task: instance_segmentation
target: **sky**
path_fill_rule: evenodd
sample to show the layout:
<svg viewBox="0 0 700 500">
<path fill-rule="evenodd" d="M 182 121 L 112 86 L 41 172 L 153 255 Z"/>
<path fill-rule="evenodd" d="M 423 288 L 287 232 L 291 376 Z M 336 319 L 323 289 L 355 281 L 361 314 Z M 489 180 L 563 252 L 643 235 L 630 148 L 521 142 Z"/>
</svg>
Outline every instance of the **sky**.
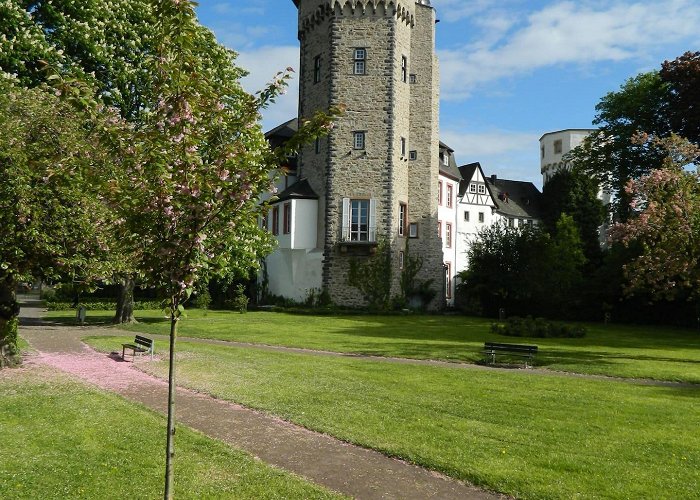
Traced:
<svg viewBox="0 0 700 500">
<path fill-rule="evenodd" d="M 674 59 L 686 51 L 700 51 L 700 0 L 589 0 L 567 1 L 525 0 L 431 0 L 440 21 L 436 26 L 436 51 L 440 62 L 441 84 L 440 139 L 453 148 L 459 165 L 479 161 L 488 175 L 495 174 L 502 178 L 531 181 L 541 188 L 539 165 L 539 139 L 544 133 L 570 128 L 592 128 L 596 105 L 606 93 L 617 90 L 628 79 L 639 73 L 659 69 L 662 61 Z M 237 64 L 250 72 L 242 83 L 248 92 L 259 90 L 279 71 L 289 67 L 298 69 L 297 11 L 292 0 L 199 0 L 198 15 L 202 23 L 213 31 L 220 42 L 238 53 Z M 296 116 L 298 85 L 293 79 L 287 93 L 263 114 L 263 126 L 266 131 Z"/>
</svg>

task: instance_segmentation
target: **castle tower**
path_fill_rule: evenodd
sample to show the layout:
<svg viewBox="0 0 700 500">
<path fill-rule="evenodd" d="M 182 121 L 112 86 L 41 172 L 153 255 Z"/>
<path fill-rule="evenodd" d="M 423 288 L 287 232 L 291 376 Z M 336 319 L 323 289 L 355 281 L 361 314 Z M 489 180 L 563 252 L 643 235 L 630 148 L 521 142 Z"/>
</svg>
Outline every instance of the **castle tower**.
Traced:
<svg viewBox="0 0 700 500">
<path fill-rule="evenodd" d="M 392 296 L 398 294 L 400 272 L 408 243 L 411 256 L 420 255 L 424 264 L 415 282 L 432 279 L 437 298 L 430 307 L 439 307 L 443 272 L 441 244 L 437 232 L 437 207 L 439 164 L 438 113 L 439 90 L 438 68 L 434 50 L 435 11 L 427 0 L 293 0 L 299 13 L 300 67 L 300 120 L 332 106 L 344 105 L 346 110 L 329 135 L 304 149 L 299 156 L 298 177 L 306 180 L 318 196 L 317 247 L 323 249 L 322 285 L 336 304 L 360 305 L 363 300 L 358 291 L 347 283 L 350 259 L 372 255 L 381 239 L 390 242 L 393 268 Z"/>
</svg>

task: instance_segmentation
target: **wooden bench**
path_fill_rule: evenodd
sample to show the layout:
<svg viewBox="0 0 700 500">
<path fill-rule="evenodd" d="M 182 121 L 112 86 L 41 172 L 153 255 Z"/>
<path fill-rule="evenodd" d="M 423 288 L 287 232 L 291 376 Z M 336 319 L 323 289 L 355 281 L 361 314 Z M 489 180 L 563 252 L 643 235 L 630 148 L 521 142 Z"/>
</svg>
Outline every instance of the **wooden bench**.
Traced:
<svg viewBox="0 0 700 500">
<path fill-rule="evenodd" d="M 488 361 L 495 363 L 497 354 L 502 354 L 512 356 L 525 357 L 525 367 L 528 368 L 528 361 L 533 360 L 538 350 L 538 346 L 534 345 L 513 344 L 490 342 L 485 342 L 484 347 L 484 353 L 487 357 Z"/>
<path fill-rule="evenodd" d="M 126 343 L 122 344 L 123 348 L 122 353 L 122 357 L 125 361 L 125 351 L 128 349 L 132 350 L 132 361 L 136 356 L 138 354 L 143 354 L 150 353 L 151 359 L 153 359 L 154 349 L 155 340 L 149 338 L 138 335 L 136 335 L 133 343 Z"/>
</svg>

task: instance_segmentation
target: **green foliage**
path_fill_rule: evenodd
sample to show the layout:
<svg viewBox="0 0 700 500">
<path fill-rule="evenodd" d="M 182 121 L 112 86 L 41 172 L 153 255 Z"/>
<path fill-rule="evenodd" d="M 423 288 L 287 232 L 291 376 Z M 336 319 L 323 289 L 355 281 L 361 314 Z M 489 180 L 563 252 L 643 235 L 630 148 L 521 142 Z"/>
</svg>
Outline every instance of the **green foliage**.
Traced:
<svg viewBox="0 0 700 500">
<path fill-rule="evenodd" d="M 625 276 L 629 280 L 628 292 L 645 291 L 652 292 L 652 300 L 688 298 L 700 303 L 700 198 L 700 167 L 694 173 L 686 170 L 700 155 L 700 148 L 672 134 L 669 139 L 655 140 L 657 147 L 663 148 L 666 152 L 663 168 L 654 170 L 649 174 L 629 183 L 628 192 L 632 200 L 631 206 L 636 216 L 612 228 L 610 236 L 628 246 L 633 245 L 640 249 L 639 254 L 624 266 Z"/>
<path fill-rule="evenodd" d="M 588 261 L 599 262 L 601 257 L 601 250 L 599 238 L 599 228 L 604 222 L 606 218 L 606 208 L 598 197 L 599 186 L 590 176 L 575 170 L 567 169 L 561 169 L 552 176 L 544 186 L 542 200 L 543 214 L 541 220 L 546 230 L 551 234 L 556 233 L 556 225 L 562 214 L 569 214 L 573 219 L 581 237 L 585 255 Z"/>
<path fill-rule="evenodd" d="M 378 244 L 373 255 L 366 257 L 351 259 L 348 275 L 348 284 L 360 290 L 370 309 L 375 310 L 388 310 L 391 306 L 391 285 L 393 280 L 391 262 L 391 249 L 389 243 L 386 239 L 381 239 Z"/>
<path fill-rule="evenodd" d="M 516 337 L 545 338 L 583 338 L 586 334 L 586 328 L 579 325 L 569 325 L 548 321 L 543 318 L 533 318 L 529 316 L 525 318 L 515 317 L 510 317 L 503 323 L 495 323 L 491 325 L 491 332 L 497 334 L 505 336 Z"/>
<path fill-rule="evenodd" d="M 191 303 L 193 307 L 206 310 L 209 309 L 212 299 L 209 290 L 208 286 L 203 286 L 196 294 L 194 298 Z"/>
<path fill-rule="evenodd" d="M 434 279 L 431 279 L 416 283 L 415 278 L 422 268 L 423 264 L 422 256 L 418 255 L 414 256 L 410 253 L 410 243 L 407 241 L 404 254 L 404 265 L 400 275 L 400 284 L 401 296 L 395 299 L 395 308 L 405 308 L 413 297 L 418 297 L 422 305 L 426 306 L 431 303 L 437 293 L 433 288 Z"/>
<path fill-rule="evenodd" d="M 245 287 L 239 284 L 235 289 L 233 296 L 230 298 L 225 300 L 224 305 L 225 308 L 231 310 L 236 311 L 242 314 L 247 312 L 249 300 L 245 293 Z"/>
<path fill-rule="evenodd" d="M 672 61 L 665 61 L 660 72 L 661 79 L 668 87 L 668 105 L 667 110 L 670 116 L 671 127 L 674 132 L 692 142 L 696 145 L 700 145 L 700 109 L 697 105 L 700 101 L 700 52 L 693 52 L 689 51 Z"/>
<path fill-rule="evenodd" d="M 478 311 L 490 316 L 496 316 L 499 309 L 504 308 L 510 314 L 536 314 L 548 316 L 568 316 L 578 305 L 577 293 L 582 281 L 582 273 L 585 260 L 577 227 L 570 216 L 563 213 L 555 225 L 555 232 L 551 235 L 538 226 L 523 226 L 515 228 L 502 224 L 496 224 L 482 230 L 469 249 L 469 267 L 460 273 L 461 282 L 458 287 L 459 303 L 473 308 L 469 312 L 474 313 Z"/>
<path fill-rule="evenodd" d="M 99 311 L 114 309 L 116 306 L 116 301 L 112 299 L 87 298 L 79 301 L 78 306 L 81 306 L 90 311 Z M 55 301 L 51 301 L 46 299 L 46 308 L 50 311 L 63 311 L 74 310 L 77 308 L 72 301 L 68 302 L 64 302 L 59 300 Z M 162 304 L 162 300 L 146 300 L 144 301 L 134 301 L 134 310 L 147 310 L 160 309 Z"/>
<path fill-rule="evenodd" d="M 14 366 L 20 363 L 19 350 L 17 345 L 18 339 L 18 332 L 19 320 L 16 316 L 9 319 L 6 319 L 0 316 L 0 368 L 7 366 Z"/>
</svg>

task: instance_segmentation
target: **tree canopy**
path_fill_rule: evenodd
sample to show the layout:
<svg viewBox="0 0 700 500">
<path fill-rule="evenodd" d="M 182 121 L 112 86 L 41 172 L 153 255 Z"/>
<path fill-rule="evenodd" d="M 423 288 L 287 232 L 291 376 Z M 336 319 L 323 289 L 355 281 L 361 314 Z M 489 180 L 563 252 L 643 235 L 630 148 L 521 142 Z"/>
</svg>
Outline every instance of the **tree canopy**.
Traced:
<svg viewBox="0 0 700 500">
<path fill-rule="evenodd" d="M 628 183 L 626 188 L 634 215 L 626 222 L 615 225 L 612 229 L 614 239 L 628 245 L 636 244 L 641 253 L 624 267 L 625 275 L 629 281 L 628 291 L 649 291 L 653 299 L 674 299 L 691 297 L 700 301 L 700 170 L 689 171 L 684 168 L 692 164 L 700 153 L 700 148 L 674 135 L 667 139 L 649 138 L 667 152 L 662 167 Z"/>
</svg>

